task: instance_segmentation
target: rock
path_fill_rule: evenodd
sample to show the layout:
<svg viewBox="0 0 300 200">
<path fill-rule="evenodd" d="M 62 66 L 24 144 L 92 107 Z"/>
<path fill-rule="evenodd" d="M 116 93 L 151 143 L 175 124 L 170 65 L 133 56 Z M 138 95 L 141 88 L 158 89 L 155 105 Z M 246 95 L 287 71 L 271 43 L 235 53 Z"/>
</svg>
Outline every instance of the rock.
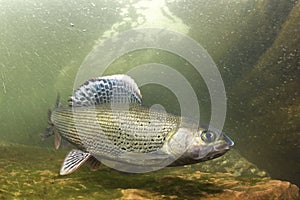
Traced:
<svg viewBox="0 0 300 200">
<path fill-rule="evenodd" d="M 244 74 L 248 72 L 262 55 L 272 44 L 277 34 L 294 5 L 294 0 L 282 1 L 275 1 L 269 0 L 259 1 L 247 0 L 225 1 L 217 1 L 209 4 L 204 0 L 190 0 L 187 2 L 179 0 L 169 1 L 170 10 L 181 18 L 183 22 L 191 27 L 189 33 L 190 36 L 201 44 L 209 53 L 218 66 L 225 84 L 228 91 L 237 84 L 235 81 L 240 79 Z"/>
<path fill-rule="evenodd" d="M 154 194 L 148 191 L 139 189 L 123 189 L 125 190 L 121 190 L 122 195 L 124 195 L 119 199 L 122 200 L 138 200 L 151 199 L 155 199 L 157 195 L 158 194 Z"/>
<path fill-rule="evenodd" d="M 161 192 L 151 192 L 152 188 L 144 189 L 129 189 L 121 190 L 122 196 L 119 200 L 159 199 L 208 199 L 221 200 L 225 199 L 238 200 L 242 199 L 245 200 L 259 200 L 270 199 L 274 200 L 291 199 L 299 199 L 299 187 L 288 182 L 276 180 L 272 180 L 268 178 L 254 179 L 238 179 L 227 173 L 221 173 L 213 174 L 196 172 L 193 174 L 189 174 L 181 175 L 176 177 L 172 176 L 164 176 L 160 178 L 158 185 L 154 186 L 156 188 L 160 188 Z M 168 191 L 164 190 L 168 187 Z"/>
<path fill-rule="evenodd" d="M 190 25 L 189 35 L 203 46 L 210 54 L 220 70 L 226 89 L 228 100 L 227 116 L 224 130 L 236 143 L 235 148 L 250 161 L 269 172 L 272 177 L 287 179 L 300 186 L 300 142 L 299 131 L 300 120 L 299 116 L 300 110 L 299 86 L 300 82 L 299 70 L 300 56 L 299 52 L 300 46 L 300 1 L 293 0 L 281 1 L 264 0 L 260 1 L 247 0 L 225 1 L 217 1 L 213 3 L 207 3 L 207 1 L 191 0 L 187 1 L 175 0 L 168 3 L 170 10 L 181 18 L 185 24 Z M 264 175 L 252 168 L 247 172 Z M 244 173 L 236 168 L 233 173 L 237 175 Z M 205 90 L 199 87 L 199 91 Z"/>
<path fill-rule="evenodd" d="M 252 199 L 299 199 L 299 188 L 288 182 L 250 175 L 243 173 L 239 176 L 235 175 L 231 173 L 217 172 L 217 167 L 212 168 L 215 172 L 199 172 L 200 167 L 197 165 L 186 167 L 177 167 L 167 168 L 154 172 L 142 174 L 131 174 L 121 173 L 103 166 L 99 171 L 89 171 L 88 168 L 83 166 L 74 173 L 67 176 L 59 176 L 59 169 L 66 153 L 68 153 L 62 150 L 56 151 L 37 147 L 13 144 L 4 144 L 0 141 L 0 152 L 4 152 L 0 158 L 0 199 L 117 199 L 121 200 L 160 199 L 226 199 Z M 233 160 L 217 160 L 215 164 L 221 162 L 227 164 L 233 163 L 238 159 L 243 158 L 236 152 L 232 155 L 234 158 L 226 157 Z M 244 164 L 247 163 L 252 166 L 250 162 L 242 161 Z M 226 166 L 230 169 L 230 165 Z M 222 166 L 218 169 L 222 170 Z"/>
<path fill-rule="evenodd" d="M 280 199 L 299 199 L 299 188 L 297 188 L 297 186 L 292 184 L 288 182 L 276 180 L 269 180 L 269 181 L 258 183 L 254 186 L 252 186 L 248 188 L 243 188 L 246 190 L 242 192 L 233 191 L 233 193 L 237 198 L 238 199 L 247 199 L 251 200 L 260 199 L 275 199 L 273 200 Z"/>
<path fill-rule="evenodd" d="M 260 169 L 255 165 L 247 160 L 240 154 L 239 154 L 237 150 L 233 149 L 227 153 L 219 158 L 204 162 L 193 165 L 191 165 L 186 167 L 191 167 L 192 169 L 197 170 L 204 172 L 208 172 L 212 173 L 219 172 L 230 173 L 235 176 L 239 176 L 260 177 L 267 177 L 268 175 L 269 174 L 265 171 Z"/>
<path fill-rule="evenodd" d="M 300 139 L 299 135 L 300 121 L 299 115 L 300 109 L 299 87 L 300 81 L 299 70 L 300 56 L 299 52 L 300 46 L 300 36 L 299 38 L 300 26 L 299 22 L 300 16 L 300 2 L 297 1 L 279 30 L 273 43 L 264 53 L 250 71 L 242 77 L 239 83 L 233 88 L 232 93 L 234 94 L 229 102 L 229 111 L 232 121 L 227 122 L 239 126 L 239 132 L 243 132 L 243 136 L 238 136 L 236 148 L 252 162 L 256 163 L 259 167 L 263 167 L 269 172 L 272 177 L 288 179 L 300 186 L 300 180 L 299 176 L 300 170 Z"/>
</svg>

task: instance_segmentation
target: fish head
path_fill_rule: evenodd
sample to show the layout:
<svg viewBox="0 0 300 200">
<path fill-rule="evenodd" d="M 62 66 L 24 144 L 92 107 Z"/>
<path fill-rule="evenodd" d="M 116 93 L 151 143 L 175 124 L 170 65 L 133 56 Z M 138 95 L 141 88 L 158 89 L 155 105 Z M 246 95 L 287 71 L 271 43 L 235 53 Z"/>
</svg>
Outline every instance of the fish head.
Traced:
<svg viewBox="0 0 300 200">
<path fill-rule="evenodd" d="M 194 136 L 193 142 L 187 147 L 187 149 L 184 154 L 185 157 L 189 158 L 198 162 L 209 160 L 219 157 L 226 153 L 234 143 L 225 133 L 217 131 L 218 130 L 200 128 Z"/>
<path fill-rule="evenodd" d="M 168 143 L 168 150 L 174 157 L 174 155 L 179 158 L 171 165 L 175 166 L 191 164 L 205 161 L 213 159 L 221 156 L 227 152 L 235 143 L 224 133 L 212 128 L 206 128 L 200 127 L 200 128 L 193 130 L 189 128 L 180 128 L 170 139 Z"/>
</svg>

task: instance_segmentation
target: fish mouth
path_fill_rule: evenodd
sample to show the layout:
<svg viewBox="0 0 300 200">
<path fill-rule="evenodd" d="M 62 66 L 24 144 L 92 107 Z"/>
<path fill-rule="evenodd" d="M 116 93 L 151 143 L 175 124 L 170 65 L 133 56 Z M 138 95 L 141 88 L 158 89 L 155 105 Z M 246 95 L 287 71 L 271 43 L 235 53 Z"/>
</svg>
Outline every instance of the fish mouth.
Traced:
<svg viewBox="0 0 300 200">
<path fill-rule="evenodd" d="M 234 142 L 224 133 L 222 133 L 223 138 L 227 143 L 229 147 L 234 146 Z"/>
<path fill-rule="evenodd" d="M 193 158 L 199 161 L 205 161 L 214 159 L 219 157 L 223 155 L 228 151 L 230 150 L 229 146 L 219 145 L 221 146 L 215 147 L 214 148 L 214 149 L 208 153 L 207 154 L 206 156 L 197 158 Z"/>
<path fill-rule="evenodd" d="M 223 155 L 228 151 L 230 150 L 229 146 L 227 145 L 220 145 L 216 146 L 211 146 L 211 148 L 206 148 L 206 153 L 203 153 L 203 150 L 198 149 L 198 148 L 193 151 L 189 153 L 189 159 L 190 159 L 189 163 L 194 163 L 203 162 L 205 161 L 214 159 L 219 157 Z"/>
<path fill-rule="evenodd" d="M 219 157 L 223 155 L 228 151 L 229 151 L 229 148 L 227 148 L 220 151 L 212 152 L 210 152 L 212 153 L 207 155 L 207 160 L 211 160 Z"/>
<path fill-rule="evenodd" d="M 228 151 L 230 150 L 230 147 L 234 146 L 234 142 L 224 133 L 222 133 L 223 139 L 222 137 L 221 143 L 213 145 L 213 150 L 207 154 L 208 160 L 213 159 L 219 157 L 223 155 Z"/>
<path fill-rule="evenodd" d="M 217 157 L 215 156 L 220 156 L 224 154 L 229 150 L 229 146 L 225 143 L 220 144 L 214 145 L 202 147 L 194 147 L 189 153 L 192 158 L 196 160 L 207 160 Z"/>
</svg>

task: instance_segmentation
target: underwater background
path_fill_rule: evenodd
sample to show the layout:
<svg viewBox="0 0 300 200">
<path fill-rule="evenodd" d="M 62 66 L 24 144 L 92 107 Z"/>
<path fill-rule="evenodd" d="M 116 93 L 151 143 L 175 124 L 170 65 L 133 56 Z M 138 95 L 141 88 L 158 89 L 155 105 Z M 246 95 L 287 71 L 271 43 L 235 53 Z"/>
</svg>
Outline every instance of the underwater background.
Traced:
<svg viewBox="0 0 300 200">
<path fill-rule="evenodd" d="M 225 158 L 233 157 L 237 153 L 264 173 L 274 179 L 286 180 L 300 186 L 300 100 L 299 96 L 300 76 L 300 2 L 295 0 L 230 0 L 226 1 L 182 0 L 138 0 L 118 1 L 100 0 L 96 1 L 64 0 L 12 0 L 8 1 L 0 0 L 0 139 L 5 151 L 1 156 L 0 175 L 5 173 L 6 160 L 12 159 L 16 166 L 27 164 L 36 170 L 40 167 L 59 170 L 65 150 L 54 151 L 53 138 L 41 142 L 41 136 L 47 126 L 47 110 L 54 107 L 56 96 L 60 92 L 62 104 L 67 105 L 67 99 L 72 93 L 76 73 L 84 60 L 94 47 L 106 39 L 124 31 L 134 28 L 152 27 L 172 30 L 189 36 L 205 48 L 216 64 L 223 78 L 227 97 L 227 112 L 224 130 L 235 142 L 234 151 Z M 185 59 L 163 50 L 146 49 L 128 53 L 115 60 L 104 74 L 116 74 L 125 73 L 136 66 L 148 63 L 159 63 L 171 66 L 187 78 L 197 95 L 201 112 L 200 121 L 208 124 L 211 113 L 210 108 L 211 104 L 208 90 L 202 78 Z M 167 89 L 154 84 L 142 86 L 141 90 L 145 105 L 160 104 L 167 110 L 174 113 L 179 113 L 179 105 L 173 93 Z M 147 185 L 148 175 L 143 175 L 132 180 L 142 179 L 142 184 Z M 211 173 L 216 166 L 214 162 L 204 164 Z M 110 179 L 110 173 L 106 169 L 102 178 Z M 94 172 L 86 175 L 91 179 L 99 174 Z M 85 176 L 86 172 L 79 172 L 75 177 Z M 43 163 L 44 155 L 47 155 L 47 163 Z M 10 188 L 0 190 L 0 195 Z M 122 175 L 120 179 L 125 181 L 127 177 Z M 108 198 L 108 193 L 101 197 Z M 115 176 L 113 182 L 119 181 Z M 158 173 L 168 173 L 163 171 Z"/>
</svg>

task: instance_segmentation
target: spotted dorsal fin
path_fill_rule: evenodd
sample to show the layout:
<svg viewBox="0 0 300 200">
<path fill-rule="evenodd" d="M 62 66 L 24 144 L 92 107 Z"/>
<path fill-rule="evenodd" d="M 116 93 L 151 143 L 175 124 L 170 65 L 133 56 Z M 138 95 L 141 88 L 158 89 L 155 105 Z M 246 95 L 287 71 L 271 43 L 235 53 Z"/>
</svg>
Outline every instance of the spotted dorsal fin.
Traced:
<svg viewBox="0 0 300 200">
<path fill-rule="evenodd" d="M 142 104 L 142 96 L 139 89 L 137 85 L 133 79 L 127 75 L 119 74 L 121 75 L 115 75 L 100 77 L 95 79 L 87 80 L 84 84 L 74 91 L 74 95 L 70 97 L 69 104 L 71 106 L 88 106 L 100 104 L 113 103 L 135 103 Z"/>
</svg>

